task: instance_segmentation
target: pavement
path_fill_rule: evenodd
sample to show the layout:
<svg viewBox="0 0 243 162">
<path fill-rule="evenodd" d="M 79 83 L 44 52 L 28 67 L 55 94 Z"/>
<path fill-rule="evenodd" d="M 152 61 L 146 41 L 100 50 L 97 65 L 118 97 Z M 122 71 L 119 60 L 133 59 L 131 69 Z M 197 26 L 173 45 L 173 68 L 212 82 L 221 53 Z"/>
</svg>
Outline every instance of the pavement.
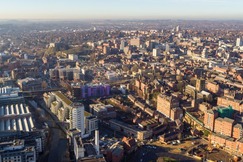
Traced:
<svg viewBox="0 0 243 162">
<path fill-rule="evenodd" d="M 131 158 L 127 158 L 127 162 L 146 162 L 155 161 L 160 157 L 168 157 L 172 158 L 176 160 L 183 161 L 189 161 L 187 162 L 193 161 L 191 162 L 198 161 L 194 159 L 194 158 L 179 154 L 171 153 L 169 149 L 167 148 L 160 147 L 152 145 L 146 145 L 142 146 L 135 152 L 136 153 L 131 155 Z"/>
</svg>

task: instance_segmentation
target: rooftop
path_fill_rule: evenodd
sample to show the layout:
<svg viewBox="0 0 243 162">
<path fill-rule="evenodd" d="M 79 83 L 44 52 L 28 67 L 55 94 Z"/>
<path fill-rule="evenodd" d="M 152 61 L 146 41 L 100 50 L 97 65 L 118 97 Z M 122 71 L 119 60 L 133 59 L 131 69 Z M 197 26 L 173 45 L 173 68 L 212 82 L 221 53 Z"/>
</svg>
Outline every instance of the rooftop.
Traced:
<svg viewBox="0 0 243 162">
<path fill-rule="evenodd" d="M 53 93 L 61 99 L 65 104 L 70 105 L 73 103 L 73 102 L 60 92 L 59 91 L 53 92 Z"/>
</svg>

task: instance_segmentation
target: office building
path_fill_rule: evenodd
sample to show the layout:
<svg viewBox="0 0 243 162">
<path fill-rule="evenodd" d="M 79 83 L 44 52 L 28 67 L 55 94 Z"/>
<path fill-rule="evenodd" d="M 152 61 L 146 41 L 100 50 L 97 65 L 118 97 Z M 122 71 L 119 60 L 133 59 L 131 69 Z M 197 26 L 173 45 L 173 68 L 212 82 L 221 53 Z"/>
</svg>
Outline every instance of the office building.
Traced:
<svg viewBox="0 0 243 162">
<path fill-rule="evenodd" d="M 236 46 L 242 46 L 243 44 L 243 42 L 241 38 L 237 38 L 236 41 Z"/>
<path fill-rule="evenodd" d="M 96 116 L 86 116 L 85 119 L 85 130 L 86 134 L 90 134 L 89 135 L 94 131 L 98 129 L 98 120 Z"/>
<path fill-rule="evenodd" d="M 156 57 L 160 55 L 160 49 L 156 48 L 154 48 L 153 51 L 153 57 Z"/>
<path fill-rule="evenodd" d="M 12 141 L 4 142 L 0 143 L 0 161 L 3 162 L 35 162 L 37 161 L 36 156 L 36 151 L 34 146 L 25 146 L 25 141 L 23 140 L 14 140 Z"/>
</svg>

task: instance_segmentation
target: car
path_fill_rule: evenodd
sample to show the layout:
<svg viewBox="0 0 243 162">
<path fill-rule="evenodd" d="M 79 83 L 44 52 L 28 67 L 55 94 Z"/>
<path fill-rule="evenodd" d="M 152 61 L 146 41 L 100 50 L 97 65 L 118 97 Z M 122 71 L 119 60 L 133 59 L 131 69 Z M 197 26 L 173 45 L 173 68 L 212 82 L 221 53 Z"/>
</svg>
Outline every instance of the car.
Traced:
<svg viewBox="0 0 243 162">
<path fill-rule="evenodd" d="M 180 151 L 186 152 L 187 150 L 184 148 L 180 148 Z"/>
<path fill-rule="evenodd" d="M 194 141 L 193 143 L 192 141 L 192 145 L 195 145 L 200 143 L 198 141 Z"/>
<path fill-rule="evenodd" d="M 176 145 L 178 143 L 176 141 L 172 141 L 172 145 Z"/>
<path fill-rule="evenodd" d="M 169 141 L 165 144 L 171 144 L 171 141 Z"/>
</svg>

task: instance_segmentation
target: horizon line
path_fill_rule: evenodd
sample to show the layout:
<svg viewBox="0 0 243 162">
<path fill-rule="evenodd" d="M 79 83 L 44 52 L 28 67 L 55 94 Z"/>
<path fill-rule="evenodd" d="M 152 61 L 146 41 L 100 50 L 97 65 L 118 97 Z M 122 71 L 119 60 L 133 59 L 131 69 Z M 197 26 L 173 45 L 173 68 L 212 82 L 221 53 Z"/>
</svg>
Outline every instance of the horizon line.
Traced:
<svg viewBox="0 0 243 162">
<path fill-rule="evenodd" d="M 38 18 L 11 18 L 1 19 L 0 17 L 0 21 L 142 21 L 149 20 L 156 21 L 154 20 L 161 21 L 169 21 L 167 20 L 176 21 L 243 21 L 243 17 L 242 19 L 224 18 L 187 18 L 189 19 L 185 18 L 78 18 L 62 19 L 56 18 L 52 19 Z"/>
</svg>

